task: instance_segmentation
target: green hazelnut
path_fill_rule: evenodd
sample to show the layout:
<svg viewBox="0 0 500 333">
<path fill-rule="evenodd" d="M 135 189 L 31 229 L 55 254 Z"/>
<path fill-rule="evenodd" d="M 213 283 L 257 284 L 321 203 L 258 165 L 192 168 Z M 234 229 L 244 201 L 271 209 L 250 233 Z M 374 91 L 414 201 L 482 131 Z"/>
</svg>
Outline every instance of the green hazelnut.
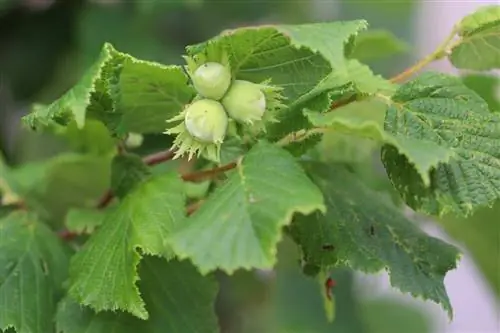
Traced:
<svg viewBox="0 0 500 333">
<path fill-rule="evenodd" d="M 186 108 L 184 122 L 187 130 L 192 137 L 204 143 L 221 143 L 224 139 L 226 133 L 228 122 L 228 117 L 221 103 L 208 99 L 202 99 L 194 102 Z"/>
<path fill-rule="evenodd" d="M 251 124 L 255 121 L 261 120 L 266 109 L 266 97 L 263 91 L 261 90 L 260 85 L 244 80 L 235 80 L 222 100 L 222 103 L 229 116 L 236 121 L 242 123 Z"/>
<path fill-rule="evenodd" d="M 231 83 L 231 73 L 228 67 L 216 62 L 208 62 L 198 67 L 194 72 L 191 78 L 195 89 L 199 94 L 207 98 L 218 100 L 222 98 L 227 91 Z"/>
</svg>

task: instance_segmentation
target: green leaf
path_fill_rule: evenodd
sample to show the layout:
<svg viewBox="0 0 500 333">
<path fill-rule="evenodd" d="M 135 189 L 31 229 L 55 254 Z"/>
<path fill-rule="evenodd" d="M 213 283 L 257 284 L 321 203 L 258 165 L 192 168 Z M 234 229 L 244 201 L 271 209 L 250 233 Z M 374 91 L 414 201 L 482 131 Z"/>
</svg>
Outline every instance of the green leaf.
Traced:
<svg viewBox="0 0 500 333">
<path fill-rule="evenodd" d="M 347 61 L 347 65 L 348 75 L 350 80 L 354 85 L 357 92 L 364 95 L 372 95 L 379 92 L 381 93 L 390 94 L 396 91 L 397 86 L 379 75 L 375 75 L 372 71 L 368 66 L 361 63 L 355 59 Z"/>
<path fill-rule="evenodd" d="M 83 128 L 88 110 L 92 113 L 112 113 L 116 112 L 114 100 L 116 93 L 116 85 L 124 55 L 118 52 L 107 42 L 103 48 L 98 58 L 95 62 L 85 73 L 77 84 L 58 99 L 49 105 L 36 105 L 31 113 L 23 118 L 24 123 L 34 129 L 42 128 L 48 126 L 54 122 L 61 125 L 65 125 L 74 120 L 78 128 Z"/>
<path fill-rule="evenodd" d="M 122 154 L 115 156 L 112 162 L 112 167 L 111 188 L 113 193 L 120 198 L 122 198 L 142 181 L 152 174 L 147 165 L 142 160 L 140 156 L 133 154 L 126 154 Z"/>
<path fill-rule="evenodd" d="M 388 110 L 385 121 L 385 128 L 387 132 L 406 139 L 419 141 L 423 144 L 436 144 L 450 153 L 450 159 L 445 163 L 439 164 L 431 173 L 431 186 L 426 186 L 409 164 L 393 147 L 385 146 L 382 152 L 382 158 L 389 177 L 408 205 L 414 209 L 434 215 L 449 213 L 467 216 L 480 206 L 491 205 L 500 195 L 500 150 L 497 142 L 500 137 L 500 117 L 490 112 L 487 103 L 465 85 L 457 78 L 443 74 L 427 73 L 402 86 L 392 98 L 392 104 Z"/>
<path fill-rule="evenodd" d="M 148 319 L 148 314 L 143 301 L 135 284 L 138 279 L 136 268 L 143 254 L 160 255 L 168 258 L 172 257 L 172 252 L 165 240 L 176 225 L 183 222 L 185 217 L 183 182 L 174 171 L 161 176 L 153 177 L 138 186 L 124 198 L 117 208 L 107 213 L 101 226 L 86 243 L 83 249 L 72 258 L 70 269 L 70 285 L 69 294 L 80 303 L 89 306 L 97 311 L 122 309 L 142 319 Z M 113 280 L 111 284 L 109 280 L 111 276 Z"/>
<path fill-rule="evenodd" d="M 11 187 L 17 194 L 23 198 L 28 206 L 34 209 L 45 218 L 57 221 L 62 218 L 68 209 L 74 207 L 88 207 L 94 205 L 109 186 L 111 156 L 100 156 L 81 154 L 65 153 L 45 161 L 22 165 L 21 167 L 10 170 L 8 182 Z"/>
<path fill-rule="evenodd" d="M 70 232 L 74 232 L 78 234 L 82 234 L 84 233 L 89 234 L 93 233 L 96 228 L 102 224 L 105 214 L 102 210 L 92 209 L 75 209 L 68 210 L 65 221 L 65 225 Z"/>
<path fill-rule="evenodd" d="M 284 88 L 283 93 L 289 105 L 293 104 L 298 98 L 315 88 L 318 83 L 334 72 L 341 72 L 345 77 L 345 44 L 360 31 L 367 27 L 366 21 L 362 20 L 353 21 L 320 23 L 297 25 L 271 25 L 241 28 L 230 30 L 213 38 L 207 42 L 187 47 L 188 55 L 194 56 L 209 49 L 219 48 L 226 51 L 230 58 L 230 63 L 233 74 L 237 79 L 248 80 L 254 82 L 261 82 L 272 78 L 272 84 Z M 323 89 L 317 91 L 317 95 L 325 90 L 346 84 L 341 80 L 331 80 L 328 85 L 323 84 Z"/>
<path fill-rule="evenodd" d="M 322 196 L 318 189 L 307 177 L 291 155 L 280 148 L 265 142 L 260 142 L 254 146 L 231 173 L 228 179 L 208 197 L 207 201 L 182 224 L 171 236 L 169 242 L 177 255 L 181 258 L 190 258 L 203 274 L 219 268 L 231 274 L 237 269 L 270 268 L 275 264 L 276 246 L 281 237 L 282 227 L 289 224 L 294 212 L 307 214 L 324 209 Z"/>
<path fill-rule="evenodd" d="M 66 126 L 58 126 L 55 134 L 59 136 L 69 143 L 69 147 L 75 152 L 83 154 L 106 155 L 116 150 L 116 144 L 110 133 L 104 124 L 99 121 L 91 119 L 87 119 L 83 128 L 78 128 L 77 124 L 73 121 Z"/>
<path fill-rule="evenodd" d="M 66 277 L 69 255 L 56 235 L 43 224 L 37 221 L 34 215 L 23 212 L 15 212 L 0 220 L 0 304 L 0 330 L 5 330 L 9 327 L 13 327 L 17 333 L 40 333 L 53 331 L 53 317 L 56 310 L 56 302 L 61 293 L 62 285 Z"/>
<path fill-rule="evenodd" d="M 500 96 L 498 92 L 500 91 L 500 79 L 497 75 L 475 74 L 467 74 L 462 77 L 463 82 L 468 88 L 473 90 L 483 98 L 487 102 L 489 106 L 491 111 L 500 111 Z"/>
<path fill-rule="evenodd" d="M 475 12 L 463 18 L 455 28 L 460 38 L 450 48 L 449 58 L 451 62 L 455 67 L 463 69 L 480 70 L 488 70 L 496 68 L 500 68 L 500 6 L 496 5 L 482 7 Z"/>
<path fill-rule="evenodd" d="M 127 333 L 146 332 L 150 333 L 177 332 L 201 332 L 205 333 L 219 332 L 217 319 L 215 312 L 214 305 L 218 289 L 217 282 L 213 276 L 203 276 L 187 261 L 180 262 L 176 260 L 168 262 L 163 259 L 152 257 L 145 257 L 140 266 L 140 273 L 141 279 L 139 283 L 141 294 L 145 301 L 150 317 L 146 322 L 127 313 L 106 311 L 97 313 L 86 307 L 81 306 L 69 297 L 60 302 L 56 318 L 57 332 L 64 333 L 105 333 L 112 332 Z"/>
<path fill-rule="evenodd" d="M 410 48 L 409 44 L 399 39 L 390 31 L 381 29 L 376 29 L 360 33 L 355 40 L 355 44 L 349 58 L 357 59 L 361 61 L 366 61 L 384 58 L 399 54 L 408 52 Z"/>
<path fill-rule="evenodd" d="M 139 60 L 126 55 L 119 85 L 121 96 L 118 106 L 123 115 L 119 127 L 121 132 L 148 133 L 163 133 L 167 127 L 166 121 L 181 112 L 185 105 L 189 103 L 196 93 L 188 83 L 188 78 L 181 66 L 165 66 L 158 63 Z"/>
<path fill-rule="evenodd" d="M 316 163 L 308 163 L 311 176 L 323 192 L 327 206 L 327 215 L 318 213 L 308 216 L 300 216 L 295 219 L 290 228 L 291 235 L 302 248 L 306 262 L 321 266 L 329 266 L 343 264 L 355 269 L 370 273 L 374 273 L 384 269 L 389 272 L 391 284 L 403 292 L 439 303 L 452 318 L 452 310 L 443 281 L 446 273 L 455 268 L 459 254 L 456 248 L 435 238 L 428 236 L 404 216 L 402 211 L 358 180 L 356 176 L 340 165 L 331 165 Z M 332 245 L 334 250 L 324 250 L 323 245 Z"/>
<path fill-rule="evenodd" d="M 307 111 L 304 112 L 312 124 L 319 127 L 328 127 L 334 132 L 375 140 L 377 142 L 388 145 L 394 148 L 399 154 L 404 156 L 407 162 L 417 172 L 424 184 L 430 185 L 430 171 L 440 163 L 447 162 L 453 156 L 452 152 L 440 146 L 436 143 L 413 139 L 408 138 L 397 134 L 393 135 L 383 129 L 383 118 L 387 107 L 377 100 L 371 99 L 363 101 L 356 102 L 341 108 L 327 113 L 322 113 Z"/>
<path fill-rule="evenodd" d="M 473 215 L 467 218 L 458 218 L 454 216 L 445 216 L 438 221 L 449 235 L 464 245 L 474 260 L 474 262 L 478 267 L 496 294 L 497 298 L 500 299 L 500 217 L 500 201 L 496 201 L 492 208 L 483 208 L 479 210 Z"/>
</svg>

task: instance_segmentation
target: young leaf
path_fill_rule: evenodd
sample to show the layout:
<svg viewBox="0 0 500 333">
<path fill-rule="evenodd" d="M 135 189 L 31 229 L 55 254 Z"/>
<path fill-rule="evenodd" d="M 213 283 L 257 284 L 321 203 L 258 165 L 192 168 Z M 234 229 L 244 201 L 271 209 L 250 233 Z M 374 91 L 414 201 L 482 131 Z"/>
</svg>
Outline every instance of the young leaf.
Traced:
<svg viewBox="0 0 500 333">
<path fill-rule="evenodd" d="M 281 237 L 281 228 L 289 223 L 294 213 L 309 214 L 316 210 L 324 210 L 322 195 L 289 153 L 275 146 L 265 142 L 260 142 L 251 149 L 238 165 L 236 170 L 230 175 L 228 180 L 211 195 L 206 202 L 177 229 L 172 234 L 169 241 L 175 253 L 181 258 L 190 258 L 203 274 L 219 268 L 230 274 L 240 268 L 271 268 L 276 260 L 276 246 Z"/>
<path fill-rule="evenodd" d="M 89 234 L 93 233 L 96 228 L 102 224 L 105 214 L 102 210 L 90 209 L 81 209 L 75 208 L 68 211 L 65 221 L 65 225 L 68 231 L 80 234 L 84 233 Z"/>
<path fill-rule="evenodd" d="M 165 131 L 166 125 L 165 121 L 180 113 L 184 106 L 189 103 L 194 96 L 195 91 L 188 83 L 188 78 L 180 66 L 166 66 L 156 63 L 139 60 L 127 55 L 125 59 L 119 85 L 120 91 L 120 99 L 117 105 L 123 113 L 119 126 L 121 132 L 150 133 L 161 133 Z"/>
<path fill-rule="evenodd" d="M 410 48 L 409 44 L 399 39 L 389 31 L 378 29 L 376 30 L 371 30 L 361 33 L 356 37 L 355 42 L 350 58 L 356 59 L 360 61 L 366 61 L 384 58 L 397 54 L 407 52 Z"/>
<path fill-rule="evenodd" d="M 451 46 L 451 52 L 449 56 L 450 61 L 455 67 L 463 69 L 480 70 L 487 70 L 500 68 L 500 5 L 483 6 L 475 12 L 463 18 L 458 24 L 456 29 L 460 39 Z"/>
<path fill-rule="evenodd" d="M 147 165 L 142 160 L 140 156 L 133 154 L 124 154 L 115 156 L 112 162 L 112 167 L 111 188 L 113 193 L 120 198 L 122 198 L 143 180 L 152 174 Z"/>
<path fill-rule="evenodd" d="M 447 162 L 453 154 L 451 151 L 444 148 L 435 143 L 412 139 L 398 135 L 394 135 L 384 130 L 383 120 L 385 113 L 386 106 L 381 108 L 379 101 L 372 99 L 363 101 L 356 102 L 331 112 L 322 113 L 307 111 L 304 112 L 312 124 L 319 127 L 329 127 L 333 131 L 337 133 L 342 133 L 359 137 L 371 139 L 383 144 L 389 145 L 398 151 L 399 154 L 404 156 L 408 164 L 413 167 L 420 177 L 425 185 L 430 185 L 430 171 L 441 163 Z"/>
<path fill-rule="evenodd" d="M 110 44 L 106 43 L 103 48 L 97 60 L 87 71 L 76 85 L 65 93 L 63 96 L 49 105 L 36 105 L 31 113 L 22 119 L 29 126 L 34 129 L 42 128 L 48 126 L 53 122 L 63 125 L 67 124 L 74 120 L 78 128 L 83 128 L 86 119 L 87 111 L 91 109 L 95 113 L 115 113 L 114 99 L 116 98 L 115 85 L 119 76 L 123 59 L 123 55 L 115 50 Z"/>
<path fill-rule="evenodd" d="M 491 205 L 500 195 L 500 148 L 496 143 L 500 137 L 500 117 L 490 112 L 487 103 L 471 90 L 464 86 L 458 78 L 442 74 L 427 73 L 401 87 L 392 98 L 392 104 L 388 110 L 385 121 L 385 130 L 393 135 L 410 140 L 416 140 L 425 144 L 436 144 L 450 153 L 450 159 L 445 163 L 439 164 L 431 173 L 431 186 L 425 186 L 410 165 L 393 147 L 385 146 L 382 151 L 382 158 L 387 172 L 393 183 L 411 208 L 435 215 L 439 215 L 448 212 L 467 216 L 480 206 Z"/>
<path fill-rule="evenodd" d="M 372 273 L 385 269 L 389 272 L 391 284 L 402 291 L 431 300 L 442 305 L 452 318 L 452 310 L 443 281 L 446 273 L 455 268 L 459 254 L 456 248 L 435 238 L 428 236 L 408 220 L 399 209 L 380 197 L 378 193 L 368 188 L 343 166 L 337 165 L 329 165 L 311 162 L 306 164 L 311 176 L 323 192 L 327 206 L 326 216 L 319 213 L 308 216 L 300 216 L 295 219 L 290 228 L 291 235 L 302 248 L 307 263 L 323 266 L 330 266 L 338 264 L 346 264 L 352 268 Z M 332 245 L 334 250 L 328 251 L 322 247 L 327 244 Z"/>
<path fill-rule="evenodd" d="M 173 260 L 168 262 L 163 259 L 147 256 L 141 261 L 140 272 L 141 279 L 139 283 L 141 294 L 145 301 L 150 317 L 146 322 L 127 313 L 106 311 L 97 313 L 87 307 L 83 307 L 70 298 L 66 298 L 59 304 L 56 319 L 57 333 L 106 333 L 111 332 L 127 333 L 146 332 L 150 333 L 177 332 L 204 332 L 211 333 L 219 332 L 217 319 L 214 306 L 218 288 L 217 283 L 213 276 L 202 276 L 190 262 Z"/>
<path fill-rule="evenodd" d="M 172 256 L 171 248 L 164 242 L 174 227 L 185 219 L 183 182 L 174 171 L 161 176 L 153 177 L 138 186 L 124 198 L 118 207 L 106 215 L 101 227 L 97 230 L 87 242 L 82 250 L 73 257 L 70 266 L 70 285 L 69 294 L 82 305 L 87 305 L 97 311 L 122 309 L 142 319 L 148 319 L 148 314 L 135 284 L 138 279 L 136 267 L 140 260 L 142 254 L 161 255 L 167 258 Z"/>
<path fill-rule="evenodd" d="M 234 75 L 237 79 L 261 82 L 272 78 L 272 84 L 283 87 L 283 93 L 287 99 L 287 104 L 293 104 L 295 100 L 314 88 L 321 81 L 334 72 L 345 71 L 345 44 L 360 31 L 367 27 L 366 21 L 362 20 L 355 21 L 320 23 L 297 25 L 280 25 L 240 28 L 226 32 L 204 43 L 187 47 L 188 55 L 193 56 L 206 51 L 217 48 L 225 51 L 229 54 L 231 68 Z M 345 84 L 331 79 L 330 84 L 324 87 L 332 88 Z"/>
<path fill-rule="evenodd" d="M 9 327 L 13 327 L 17 333 L 40 333 L 53 331 L 53 317 L 56 310 L 56 302 L 62 288 L 66 275 L 69 256 L 67 251 L 56 236 L 43 224 L 37 221 L 33 215 L 23 212 L 15 212 L 0 220 L 0 304 L 0 330 L 5 330 Z"/>
</svg>

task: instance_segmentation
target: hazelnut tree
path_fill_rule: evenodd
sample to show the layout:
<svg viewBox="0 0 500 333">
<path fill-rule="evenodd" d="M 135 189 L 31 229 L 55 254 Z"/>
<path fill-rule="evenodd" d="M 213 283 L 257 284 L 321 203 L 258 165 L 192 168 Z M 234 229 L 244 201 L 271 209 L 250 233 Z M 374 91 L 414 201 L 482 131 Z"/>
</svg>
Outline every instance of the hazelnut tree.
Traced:
<svg viewBox="0 0 500 333">
<path fill-rule="evenodd" d="M 353 56 L 359 34 L 369 26 L 364 20 L 292 25 L 267 25 L 228 30 L 201 44 L 186 46 L 185 66 L 168 65 L 140 60 L 107 44 L 77 85 L 49 105 L 36 105 L 22 121 L 34 131 L 48 133 L 66 141 L 73 150 L 45 161 L 12 168 L 0 162 L 2 199 L 0 233 L 0 330 L 13 329 L 16 333 L 81 332 L 220 332 L 214 306 L 218 291 L 217 270 L 231 275 L 238 270 L 269 270 L 276 266 L 279 242 L 287 238 L 297 246 L 302 272 L 318 282 L 325 297 L 327 317 L 335 312 L 331 273 L 342 266 L 368 273 L 388 271 L 392 286 L 404 293 L 440 304 L 452 319 L 453 313 L 443 280 L 448 272 L 456 268 L 460 255 L 457 248 L 425 233 L 403 211 L 403 205 L 430 216 L 471 216 L 480 207 L 489 207 L 500 198 L 500 117 L 483 98 L 455 76 L 431 71 L 412 76 L 430 62 L 447 58 L 456 68 L 482 71 L 500 68 L 500 6 L 486 6 L 462 19 L 432 54 L 392 79 L 383 78 Z M 390 188 L 375 185 L 354 164 L 368 163 L 371 152 L 379 150 Z M 169 145 L 152 154 L 139 154 L 143 134 L 163 134 Z M 375 143 L 369 152 L 358 149 L 355 142 L 362 139 Z M 65 193 L 65 197 L 53 197 L 52 193 Z M 339 137 L 348 138 L 341 148 Z"/>
</svg>

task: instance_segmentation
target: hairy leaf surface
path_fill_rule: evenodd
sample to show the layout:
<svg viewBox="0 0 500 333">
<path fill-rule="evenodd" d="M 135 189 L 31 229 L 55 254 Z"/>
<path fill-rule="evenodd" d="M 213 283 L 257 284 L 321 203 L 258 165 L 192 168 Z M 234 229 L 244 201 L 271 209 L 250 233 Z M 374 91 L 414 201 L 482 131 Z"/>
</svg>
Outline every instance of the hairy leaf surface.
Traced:
<svg viewBox="0 0 500 333">
<path fill-rule="evenodd" d="M 72 259 L 70 269 L 70 285 L 69 294 L 80 303 L 89 306 L 97 311 L 121 309 L 143 319 L 148 319 L 148 313 L 136 285 L 138 278 L 136 267 L 140 260 L 142 254 L 160 255 L 170 259 L 172 251 L 165 241 L 173 228 L 185 219 L 183 184 L 181 180 L 174 171 L 160 176 L 153 177 L 144 182 L 127 195 L 116 209 L 107 214 L 101 226 L 92 236 L 85 245 Z"/>
<path fill-rule="evenodd" d="M 313 162 L 306 164 L 311 176 L 324 193 L 327 207 L 326 215 L 318 213 L 307 216 L 297 216 L 290 228 L 291 235 L 302 248 L 306 262 L 320 266 L 328 266 L 344 264 L 356 269 L 371 273 L 385 269 L 389 272 L 391 284 L 402 291 L 424 299 L 429 299 L 440 304 L 452 317 L 452 309 L 443 282 L 446 272 L 455 268 L 459 253 L 456 248 L 435 238 L 428 236 L 402 214 L 400 209 L 381 197 L 380 194 L 370 189 L 343 166 L 322 164 Z"/>
<path fill-rule="evenodd" d="M 280 148 L 265 142 L 260 142 L 252 148 L 225 182 L 210 195 L 205 203 L 177 230 L 171 236 L 170 243 L 176 254 L 181 258 L 190 258 L 203 274 L 205 274 L 218 268 L 230 273 L 240 268 L 248 269 L 255 268 L 270 268 L 275 264 L 276 248 L 278 242 L 281 238 L 282 228 L 289 223 L 294 213 L 308 214 L 324 208 L 321 192 L 309 179 L 291 155 Z"/>
<path fill-rule="evenodd" d="M 383 162 L 390 178 L 410 207 L 434 215 L 439 215 L 447 212 L 463 215 L 469 215 L 480 206 L 491 205 L 500 195 L 500 147 L 498 143 L 500 136 L 500 116 L 490 112 L 487 103 L 466 86 L 457 78 L 443 74 L 427 73 L 401 87 L 392 98 L 392 104 L 388 109 L 385 121 L 385 130 L 393 135 L 411 140 L 417 140 L 423 144 L 436 144 L 450 153 L 450 159 L 445 163 L 439 164 L 431 173 L 431 186 L 425 186 L 406 160 L 391 146 L 384 146 L 382 153 Z"/>
</svg>

